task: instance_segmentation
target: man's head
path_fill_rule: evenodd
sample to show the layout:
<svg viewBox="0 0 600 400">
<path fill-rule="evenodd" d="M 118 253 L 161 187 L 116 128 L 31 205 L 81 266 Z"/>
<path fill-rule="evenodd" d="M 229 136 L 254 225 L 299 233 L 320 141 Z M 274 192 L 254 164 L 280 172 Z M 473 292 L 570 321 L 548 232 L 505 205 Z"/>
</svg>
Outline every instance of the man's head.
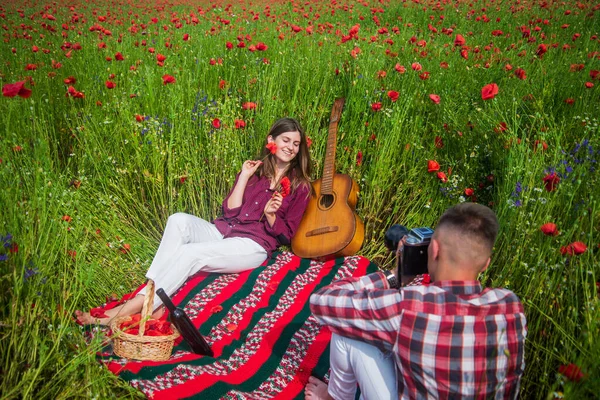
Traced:
<svg viewBox="0 0 600 400">
<path fill-rule="evenodd" d="M 440 217 L 429 247 L 428 260 L 429 272 L 434 280 L 469 280 L 476 279 L 478 274 L 488 267 L 492 250 L 499 228 L 497 219 L 493 211 L 482 205 L 475 203 L 462 203 L 449 209 Z"/>
</svg>

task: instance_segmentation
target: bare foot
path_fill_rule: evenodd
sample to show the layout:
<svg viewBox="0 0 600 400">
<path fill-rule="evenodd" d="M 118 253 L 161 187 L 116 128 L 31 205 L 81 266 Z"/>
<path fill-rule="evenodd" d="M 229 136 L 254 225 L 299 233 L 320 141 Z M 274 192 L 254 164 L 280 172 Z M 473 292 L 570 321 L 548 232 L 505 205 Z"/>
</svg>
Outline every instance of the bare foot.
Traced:
<svg viewBox="0 0 600 400">
<path fill-rule="evenodd" d="M 108 325 L 112 318 L 100 318 L 92 317 L 89 312 L 83 312 L 79 310 L 76 310 L 75 313 L 76 318 L 79 324 L 84 325 Z"/>
<path fill-rule="evenodd" d="M 305 400 L 334 400 L 328 393 L 328 388 L 327 384 L 315 377 L 309 376 L 309 381 L 305 387 Z"/>
<path fill-rule="evenodd" d="M 89 312 L 75 311 L 75 316 L 78 322 L 82 325 L 109 325 L 112 320 L 116 317 L 132 315 L 140 312 L 141 311 L 145 296 L 143 295 L 137 295 L 132 299 L 112 309 L 104 311 L 105 317 L 99 318 L 91 316 Z"/>
</svg>

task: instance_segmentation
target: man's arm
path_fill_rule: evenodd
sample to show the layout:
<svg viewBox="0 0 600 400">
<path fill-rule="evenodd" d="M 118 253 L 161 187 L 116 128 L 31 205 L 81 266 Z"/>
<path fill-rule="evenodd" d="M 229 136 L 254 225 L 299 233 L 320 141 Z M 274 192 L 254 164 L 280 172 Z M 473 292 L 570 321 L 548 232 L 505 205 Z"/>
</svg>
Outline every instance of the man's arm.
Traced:
<svg viewBox="0 0 600 400">
<path fill-rule="evenodd" d="M 332 332 L 348 337 L 374 343 L 383 343 L 386 348 L 391 349 L 395 343 L 400 324 L 402 296 L 397 289 L 390 289 L 384 274 L 380 271 L 360 278 L 349 278 L 337 281 L 315 292 L 310 299 L 311 311 L 320 324 L 328 326 Z"/>
</svg>

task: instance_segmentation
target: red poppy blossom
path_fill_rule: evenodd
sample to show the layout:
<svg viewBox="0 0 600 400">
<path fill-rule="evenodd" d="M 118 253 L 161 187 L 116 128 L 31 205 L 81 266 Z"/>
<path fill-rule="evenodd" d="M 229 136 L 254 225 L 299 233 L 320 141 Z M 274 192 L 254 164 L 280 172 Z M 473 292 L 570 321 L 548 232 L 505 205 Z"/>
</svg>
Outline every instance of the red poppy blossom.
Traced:
<svg viewBox="0 0 600 400">
<path fill-rule="evenodd" d="M 234 125 L 235 129 L 241 129 L 245 127 L 246 125 L 245 121 L 239 119 L 235 119 L 234 121 Z"/>
<path fill-rule="evenodd" d="M 376 112 L 381 110 L 382 106 L 383 105 L 379 102 L 376 102 L 372 104 L 371 105 L 372 110 Z"/>
<path fill-rule="evenodd" d="M 556 190 L 556 187 L 560 181 L 560 177 L 555 173 L 557 172 L 552 172 L 551 174 L 547 174 L 543 179 L 546 191 L 550 192 Z"/>
<path fill-rule="evenodd" d="M 123 55 L 119 52 L 118 51 L 115 55 L 115 60 L 119 61 L 123 61 L 124 59 Z"/>
<path fill-rule="evenodd" d="M 130 244 L 124 243 L 120 249 L 119 249 L 121 253 L 125 254 L 129 253 L 131 248 Z"/>
<path fill-rule="evenodd" d="M 575 382 L 580 382 L 585 376 L 579 367 L 575 363 L 571 363 L 568 365 L 562 365 L 558 367 L 558 372 L 569 380 Z"/>
<path fill-rule="evenodd" d="M 526 72 L 525 70 L 521 68 L 517 68 L 514 73 L 520 80 L 525 80 L 526 78 Z"/>
<path fill-rule="evenodd" d="M 64 215 L 62 218 L 62 221 L 71 222 L 72 218 L 68 215 Z"/>
<path fill-rule="evenodd" d="M 433 160 L 428 160 L 428 166 L 427 164 L 428 171 L 429 173 L 437 171 L 439 171 L 440 167 L 439 163 L 437 161 Z"/>
<path fill-rule="evenodd" d="M 265 147 L 268 149 L 271 154 L 275 154 L 277 150 L 277 146 L 275 142 L 268 142 Z"/>
<path fill-rule="evenodd" d="M 242 108 L 245 110 L 253 110 L 257 108 L 257 104 L 253 102 L 245 102 L 242 104 Z"/>
<path fill-rule="evenodd" d="M 105 82 L 106 88 L 111 89 L 115 88 L 116 86 L 117 85 L 113 82 L 108 80 Z"/>
<path fill-rule="evenodd" d="M 20 81 L 12 84 L 5 84 L 2 88 L 2 93 L 4 97 L 14 97 L 18 95 L 23 98 L 29 98 L 33 92 L 31 90 L 24 87 L 25 81 Z"/>
<path fill-rule="evenodd" d="M 588 81 L 588 82 L 585 83 L 585 87 L 588 88 L 593 88 L 594 86 L 594 84 L 593 83 Z"/>
<path fill-rule="evenodd" d="M 499 89 L 497 84 L 493 83 L 485 85 L 482 89 L 481 94 L 482 100 L 486 100 L 493 99 L 498 93 Z"/>
<path fill-rule="evenodd" d="M 358 151 L 357 155 L 356 156 L 356 164 L 357 166 L 361 166 L 363 161 L 363 155 L 362 151 Z"/>
<path fill-rule="evenodd" d="M 215 129 L 219 129 L 221 127 L 221 123 L 220 119 L 216 118 L 215 117 L 212 121 L 212 125 Z"/>
<path fill-rule="evenodd" d="M 167 57 L 159 53 L 160 54 L 157 54 L 156 58 L 158 62 L 163 62 L 165 61 Z"/>
<path fill-rule="evenodd" d="M 538 47 L 536 53 L 538 57 L 542 58 L 545 53 L 547 52 L 548 48 L 546 44 L 541 43 Z"/>
<path fill-rule="evenodd" d="M 436 175 L 439 180 L 444 183 L 447 182 L 448 179 L 445 173 L 441 171 L 438 171 Z"/>
<path fill-rule="evenodd" d="M 600 71 L 598 70 L 590 70 L 590 71 L 589 75 L 592 80 L 600 80 Z"/>
<path fill-rule="evenodd" d="M 135 118 L 137 122 L 142 122 L 144 120 L 144 116 L 140 115 L 141 114 L 137 114 L 136 113 Z"/>
<path fill-rule="evenodd" d="M 402 65 L 398 63 L 397 63 L 394 68 L 398 73 L 403 74 L 406 72 L 406 68 Z"/>
<path fill-rule="evenodd" d="M 440 149 L 444 147 L 444 145 L 443 138 L 439 136 L 436 136 L 434 140 L 434 144 L 436 148 L 440 148 Z"/>
<path fill-rule="evenodd" d="M 187 33 L 183 35 L 183 41 L 188 41 L 189 39 L 189 33 L 188 35 Z"/>
<path fill-rule="evenodd" d="M 439 95 L 435 94 L 429 94 L 429 97 L 432 102 L 436 104 L 439 104 L 441 99 Z"/>
<path fill-rule="evenodd" d="M 172 84 L 176 82 L 176 80 L 173 76 L 166 74 L 162 76 L 163 81 L 163 85 Z"/>
<path fill-rule="evenodd" d="M 544 223 L 540 228 L 540 229 L 543 233 L 544 234 L 550 236 L 555 236 L 559 234 L 556 224 L 552 223 Z"/>
<path fill-rule="evenodd" d="M 291 189 L 291 183 L 288 177 L 284 176 L 280 181 L 281 189 L 280 193 L 283 198 L 287 197 L 290 193 Z"/>
<path fill-rule="evenodd" d="M 474 194 L 474 193 L 473 189 L 469 188 L 467 188 L 464 190 L 464 194 L 469 197 L 473 196 Z"/>
<path fill-rule="evenodd" d="M 462 35 L 461 34 L 457 34 L 454 41 L 454 46 L 464 46 L 466 42 L 466 41 Z"/>
<path fill-rule="evenodd" d="M 422 67 L 420 63 L 414 62 L 416 63 L 412 63 L 411 68 L 415 71 L 421 71 L 422 69 Z"/>
<path fill-rule="evenodd" d="M 399 96 L 399 92 L 392 90 L 391 90 L 387 92 L 388 97 L 390 98 L 392 102 L 394 102 L 398 100 Z"/>
</svg>

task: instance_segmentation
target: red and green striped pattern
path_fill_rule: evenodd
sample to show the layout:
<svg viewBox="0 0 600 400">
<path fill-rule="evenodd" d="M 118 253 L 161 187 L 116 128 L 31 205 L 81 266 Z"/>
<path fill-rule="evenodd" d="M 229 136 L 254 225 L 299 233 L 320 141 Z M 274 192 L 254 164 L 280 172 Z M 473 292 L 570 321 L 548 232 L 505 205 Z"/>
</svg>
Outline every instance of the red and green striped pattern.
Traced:
<svg viewBox="0 0 600 400">
<path fill-rule="evenodd" d="M 183 307 L 212 347 L 215 358 L 193 355 L 185 342 L 177 341 L 170 360 L 165 362 L 129 361 L 106 355 L 103 360 L 110 370 L 153 399 L 193 398 L 206 399 L 234 398 L 239 399 L 283 399 L 304 398 L 303 389 L 310 375 L 323 377 L 329 369 L 329 330 L 318 325 L 310 312 L 308 301 L 311 293 L 335 280 L 350 276 L 361 276 L 376 270 L 376 266 L 363 257 L 356 256 L 321 262 L 299 258 L 288 252 L 274 254 L 272 259 L 257 269 L 238 274 L 196 274 L 173 297 L 175 303 Z"/>
</svg>

